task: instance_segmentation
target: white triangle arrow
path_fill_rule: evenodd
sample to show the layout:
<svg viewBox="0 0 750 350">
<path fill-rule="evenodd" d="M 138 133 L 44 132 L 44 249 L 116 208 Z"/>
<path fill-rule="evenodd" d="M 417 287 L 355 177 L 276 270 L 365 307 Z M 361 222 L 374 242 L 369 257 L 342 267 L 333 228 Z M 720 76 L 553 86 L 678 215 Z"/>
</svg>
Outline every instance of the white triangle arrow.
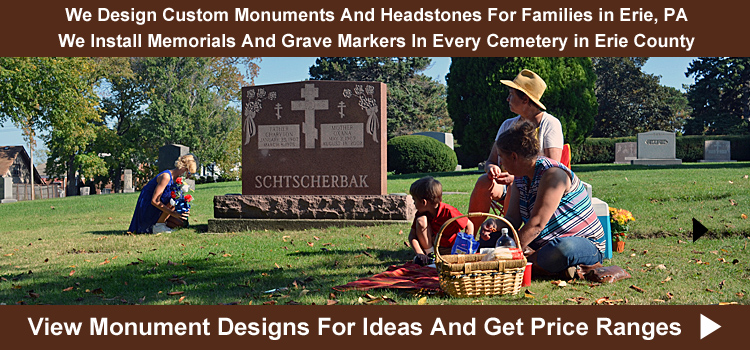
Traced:
<svg viewBox="0 0 750 350">
<path fill-rule="evenodd" d="M 700 317 L 700 339 L 702 339 L 715 331 L 721 327 L 721 326 L 705 316 L 701 314 Z"/>
</svg>

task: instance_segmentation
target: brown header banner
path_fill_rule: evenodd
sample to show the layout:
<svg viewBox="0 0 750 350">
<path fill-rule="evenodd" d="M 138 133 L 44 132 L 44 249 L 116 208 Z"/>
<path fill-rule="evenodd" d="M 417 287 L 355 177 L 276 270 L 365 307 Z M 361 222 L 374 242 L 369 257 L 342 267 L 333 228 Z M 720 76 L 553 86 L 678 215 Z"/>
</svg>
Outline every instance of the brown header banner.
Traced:
<svg viewBox="0 0 750 350">
<path fill-rule="evenodd" d="M 396 346 L 400 349 L 458 349 L 486 347 L 520 349 L 529 347 L 553 349 L 558 348 L 664 349 L 669 348 L 732 348 L 745 343 L 746 318 L 750 310 L 748 306 L 733 305 L 725 306 L 482 306 L 287 306 L 0 306 L 4 319 L 0 334 L 8 349 L 14 344 L 33 349 L 67 345 L 80 348 L 101 347 L 106 349 L 167 348 L 205 349 L 214 348 L 294 349 L 323 347 L 329 349 L 387 349 Z"/>
<path fill-rule="evenodd" d="M 533 2 L 482 1 L 462 2 L 439 0 L 427 2 L 416 2 L 388 0 L 364 2 L 320 1 L 245 1 L 231 0 L 210 2 L 189 0 L 106 2 L 90 0 L 71 0 L 58 2 L 7 1 L 0 5 L 0 27 L 4 56 L 267 56 L 285 57 L 306 56 L 590 56 L 750 56 L 750 46 L 736 43 L 734 39 L 745 33 L 749 3 L 721 1 L 714 3 L 676 1 L 648 1 L 606 2 L 590 0 L 564 1 L 541 0 Z"/>
</svg>

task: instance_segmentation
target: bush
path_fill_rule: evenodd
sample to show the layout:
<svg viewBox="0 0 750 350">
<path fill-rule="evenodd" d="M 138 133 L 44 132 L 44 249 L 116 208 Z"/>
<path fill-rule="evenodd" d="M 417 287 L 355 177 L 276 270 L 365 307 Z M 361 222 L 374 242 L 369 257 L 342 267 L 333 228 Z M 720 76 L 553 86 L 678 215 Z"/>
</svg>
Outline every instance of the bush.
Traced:
<svg viewBox="0 0 750 350">
<path fill-rule="evenodd" d="M 388 143 L 388 170 L 398 174 L 421 173 L 454 171 L 458 163 L 455 152 L 448 146 L 430 137 L 421 135 L 407 135 L 393 138 Z"/>
</svg>

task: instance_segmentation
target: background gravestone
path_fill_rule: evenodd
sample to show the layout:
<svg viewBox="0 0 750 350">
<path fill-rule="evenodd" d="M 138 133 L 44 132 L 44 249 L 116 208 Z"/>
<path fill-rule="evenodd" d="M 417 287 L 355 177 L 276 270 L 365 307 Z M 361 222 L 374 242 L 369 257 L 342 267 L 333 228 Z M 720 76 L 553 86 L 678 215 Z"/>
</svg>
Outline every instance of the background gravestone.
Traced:
<svg viewBox="0 0 750 350">
<path fill-rule="evenodd" d="M 130 193 L 134 192 L 134 190 L 132 178 L 132 170 L 130 169 L 124 169 L 123 176 L 123 193 Z"/>
<path fill-rule="evenodd" d="M 10 203 L 18 201 L 13 198 L 13 194 L 12 189 L 13 183 L 12 178 L 6 178 L 0 176 L 0 203 Z"/>
<path fill-rule="evenodd" d="M 451 148 L 452 149 L 454 149 L 454 141 L 453 134 L 451 133 L 435 132 L 430 131 L 428 132 L 419 132 L 412 134 L 415 135 L 422 135 L 430 137 L 435 139 L 445 144 Z"/>
<path fill-rule="evenodd" d="M 731 150 L 730 141 L 722 140 L 706 140 L 704 144 L 704 159 L 698 162 L 736 162 L 736 160 L 731 160 Z"/>
<path fill-rule="evenodd" d="M 621 142 L 615 144 L 615 164 L 631 164 L 631 160 L 637 159 L 637 142 Z"/>
<path fill-rule="evenodd" d="M 214 198 L 214 220 L 209 220 L 209 232 L 217 232 L 257 228 L 290 227 L 369 225 L 380 222 L 412 221 L 415 210 L 410 196 L 387 194 L 386 84 L 374 82 L 305 81 L 293 83 L 246 87 L 242 89 L 242 119 L 243 135 L 242 158 L 242 195 L 218 196 Z"/>
<path fill-rule="evenodd" d="M 159 148 L 158 172 L 166 170 L 170 170 L 175 168 L 175 162 L 182 156 L 190 153 L 190 148 L 186 146 L 178 144 L 169 144 Z M 192 188 L 190 189 L 195 189 L 195 180 L 192 178 L 186 178 L 186 183 Z"/>
<path fill-rule="evenodd" d="M 658 131 L 652 131 L 644 133 L 637 134 L 637 159 L 632 160 L 630 164 L 637 165 L 678 165 L 682 163 L 681 159 L 676 159 L 676 138 L 674 132 Z"/>
</svg>

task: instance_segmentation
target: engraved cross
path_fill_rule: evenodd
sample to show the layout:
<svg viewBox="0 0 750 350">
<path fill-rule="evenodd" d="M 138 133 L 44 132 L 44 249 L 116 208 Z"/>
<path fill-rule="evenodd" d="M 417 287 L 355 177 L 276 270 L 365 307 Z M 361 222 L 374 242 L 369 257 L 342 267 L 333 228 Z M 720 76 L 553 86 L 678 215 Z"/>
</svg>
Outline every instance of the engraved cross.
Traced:
<svg viewBox="0 0 750 350">
<path fill-rule="evenodd" d="M 315 127 L 315 110 L 328 110 L 328 100 L 314 100 L 318 97 L 319 89 L 314 87 L 314 84 L 305 84 L 305 87 L 301 89 L 301 97 L 305 100 L 299 101 L 292 101 L 291 109 L 294 111 L 305 110 L 305 120 L 302 125 L 305 136 L 305 148 L 315 148 L 315 141 L 318 137 L 318 131 Z"/>
</svg>

